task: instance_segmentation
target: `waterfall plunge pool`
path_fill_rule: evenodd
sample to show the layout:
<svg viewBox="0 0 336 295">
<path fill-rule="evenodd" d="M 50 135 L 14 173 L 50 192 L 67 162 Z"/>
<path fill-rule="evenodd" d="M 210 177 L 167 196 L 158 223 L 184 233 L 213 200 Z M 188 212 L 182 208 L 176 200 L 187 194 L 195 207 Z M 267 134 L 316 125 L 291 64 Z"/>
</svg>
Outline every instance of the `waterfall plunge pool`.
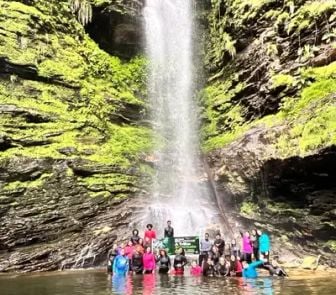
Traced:
<svg viewBox="0 0 336 295">
<path fill-rule="evenodd" d="M 167 294 L 171 295 L 192 294 L 209 294 L 213 295 L 220 294 L 284 294 L 288 295 L 293 294 L 316 294 L 320 295 L 335 294 L 335 287 L 336 273 L 332 272 L 295 271 L 289 272 L 289 277 L 285 278 L 271 277 L 260 277 L 256 279 L 192 277 L 186 274 L 185 276 L 161 275 L 156 274 L 152 275 L 138 275 L 119 278 L 113 278 L 103 271 L 93 270 L 88 270 L 84 271 L 76 271 L 60 272 L 26 275 L 0 275 L 0 285 L 1 295 L 82 295 L 139 294 Z"/>
</svg>

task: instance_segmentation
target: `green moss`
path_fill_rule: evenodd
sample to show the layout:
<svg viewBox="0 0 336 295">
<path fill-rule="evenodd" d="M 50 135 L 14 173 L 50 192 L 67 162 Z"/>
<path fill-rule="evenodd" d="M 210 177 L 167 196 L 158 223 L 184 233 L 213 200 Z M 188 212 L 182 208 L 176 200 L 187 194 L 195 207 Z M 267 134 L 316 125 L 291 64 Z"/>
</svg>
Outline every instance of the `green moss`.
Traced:
<svg viewBox="0 0 336 295">
<path fill-rule="evenodd" d="M 277 147 L 281 154 L 285 156 L 294 154 L 303 155 L 320 148 L 336 143 L 336 107 L 334 103 L 334 96 L 336 92 L 336 61 L 327 66 L 316 68 L 309 68 L 302 71 L 301 75 L 302 79 L 316 80 L 304 88 L 301 93 L 300 97 L 296 98 L 285 98 L 280 112 L 277 116 L 287 121 L 290 127 L 288 132 L 282 134 L 278 140 Z"/>
<path fill-rule="evenodd" d="M 331 240 L 327 241 L 324 245 L 324 247 L 325 247 L 329 248 L 332 252 L 336 253 L 336 240 Z"/>
<path fill-rule="evenodd" d="M 111 193 L 107 191 L 102 191 L 98 192 L 89 192 L 89 196 L 92 198 L 109 198 L 111 197 Z"/>
<path fill-rule="evenodd" d="M 244 88 L 244 84 L 241 83 L 232 88 L 232 82 L 228 81 L 223 83 L 217 82 L 206 88 L 201 95 L 202 104 L 205 106 L 205 115 L 207 120 L 202 129 L 202 137 L 204 141 L 203 150 L 206 151 L 222 146 L 231 141 L 239 137 L 245 130 L 241 125 L 243 124 L 244 120 L 243 116 L 244 110 L 242 106 L 231 102 L 231 99 Z"/>
<path fill-rule="evenodd" d="M 257 204 L 256 204 L 252 202 L 248 202 L 246 201 L 242 203 L 240 209 L 240 213 L 247 216 L 252 216 L 258 213 L 258 208 Z"/>
<path fill-rule="evenodd" d="M 42 186 L 52 175 L 52 173 L 44 173 L 46 174 L 42 174 L 38 179 L 31 181 L 23 181 L 25 182 L 20 181 L 16 181 L 5 184 L 5 185 L 3 188 L 3 190 L 8 190 L 6 191 L 15 190 L 21 188 L 34 188 Z"/>
<path fill-rule="evenodd" d="M 135 163 L 133 162 L 138 160 L 141 152 L 149 151 L 153 144 L 151 140 L 151 135 L 149 131 L 145 128 L 125 126 L 121 127 L 117 125 L 110 124 L 109 129 L 110 139 L 104 143 L 99 146 L 95 154 L 88 157 L 90 160 L 102 163 L 112 164 L 116 164 L 122 166 L 127 167 Z"/>
<path fill-rule="evenodd" d="M 7 136 L 14 142 L 14 146 L 0 153 L 0 159 L 21 156 L 33 158 L 48 158 L 61 159 L 78 158 L 90 160 L 95 164 L 114 165 L 116 169 L 134 167 L 150 176 L 151 170 L 147 165 L 140 163 L 143 156 L 153 145 L 149 128 L 118 122 L 114 114 L 119 114 L 121 109 L 127 114 L 128 107 L 141 111 L 145 106 L 147 71 L 147 60 L 140 56 L 125 62 L 102 51 L 96 43 L 91 40 L 70 10 L 68 1 L 33 1 L 28 5 L 14 1 L 0 1 L 0 56 L 12 63 L 21 65 L 31 71 L 31 80 L 25 80 L 20 75 L 0 78 L 0 105 L 9 105 L 18 107 L 18 112 L 0 116 L 0 134 Z M 102 196 L 123 199 L 137 191 L 136 184 L 139 180 L 139 176 L 129 176 L 121 174 L 98 175 L 79 179 L 80 184 L 86 187 L 92 197 Z M 5 189 L 41 187 L 48 178 L 44 176 L 34 181 L 7 183 Z M 59 151 L 65 148 L 73 148 L 72 155 L 65 155 Z M 69 167 L 65 172 L 68 177 L 78 178 Z M 119 6 L 125 6 L 119 1 L 115 1 L 110 5 Z M 36 122 L 30 118 L 39 118 Z"/>
<path fill-rule="evenodd" d="M 130 175 L 118 173 L 110 173 L 108 174 L 98 175 L 94 175 L 89 177 L 85 177 L 81 179 L 83 183 L 88 185 L 103 184 L 115 185 L 116 184 L 133 184 L 137 177 Z"/>
<path fill-rule="evenodd" d="M 306 79 L 310 79 L 312 78 L 316 80 L 321 81 L 325 79 L 336 79 L 336 62 L 333 62 L 329 64 L 329 65 L 321 67 L 313 68 L 312 67 L 302 70 L 301 74 L 302 78 Z"/>
<path fill-rule="evenodd" d="M 66 170 L 66 176 L 69 177 L 73 177 L 74 175 L 74 173 L 72 169 L 68 167 Z"/>
<path fill-rule="evenodd" d="M 323 1 L 307 1 L 304 5 L 300 6 L 298 10 L 295 12 L 290 20 L 287 24 L 287 32 L 290 33 L 294 30 L 299 32 L 312 26 L 321 18 L 325 18 L 326 20 L 329 18 L 329 14 L 335 10 L 336 6 L 336 2 L 333 0 L 327 0 Z"/>
<path fill-rule="evenodd" d="M 208 151 L 222 147 L 234 141 L 243 136 L 249 130 L 260 125 L 265 125 L 269 128 L 275 126 L 288 126 L 286 130 L 277 139 L 275 145 L 279 157 L 283 157 L 295 155 L 305 155 L 313 151 L 336 143 L 336 107 L 334 103 L 334 96 L 336 92 L 336 61 L 326 66 L 302 69 L 298 77 L 280 74 L 273 76 L 271 80 L 273 87 L 285 86 L 289 87 L 297 85 L 298 82 L 303 83 L 302 90 L 297 97 L 284 97 L 281 104 L 280 111 L 276 114 L 267 116 L 263 118 L 249 122 L 245 122 L 242 116 L 244 109 L 239 106 L 233 106 L 230 102 L 231 98 L 235 95 L 235 91 L 230 90 L 231 82 L 217 82 L 206 88 L 204 99 L 206 123 L 203 129 L 203 150 Z M 226 122 L 225 129 L 218 128 L 219 122 Z M 222 117 L 231 120 L 231 125 L 224 120 L 220 121 Z"/>
<path fill-rule="evenodd" d="M 49 32 L 47 39 L 44 35 L 40 36 L 50 52 L 40 59 L 39 44 L 34 44 L 32 50 L 19 48 L 16 41 L 10 42 L 6 40 L 3 54 L 9 52 L 13 53 L 9 58 L 16 63 L 36 63 L 39 75 L 49 78 L 50 84 L 32 81 L 16 79 L 12 81 L 2 80 L 0 84 L 0 98 L 1 104 L 14 105 L 28 112 L 47 117 L 50 122 L 44 123 L 27 123 L 24 118 L 6 117 L 6 124 L 1 126 L 1 131 L 14 140 L 47 141 L 46 145 L 26 147 L 19 144 L 15 147 L 1 153 L 0 157 L 23 156 L 63 158 L 68 157 L 60 154 L 58 150 L 65 147 L 74 147 L 77 151 L 76 156 L 81 155 L 99 162 L 119 164 L 124 166 L 137 159 L 136 154 L 147 149 L 150 144 L 149 133 L 145 128 L 122 126 L 110 124 L 110 116 L 125 104 L 137 105 L 142 107 L 145 103 L 138 97 L 145 96 L 146 70 L 146 62 L 144 58 L 138 57 L 127 63 L 121 62 L 119 58 L 110 56 L 98 48 L 96 44 L 86 36 L 81 39 L 75 34 L 63 32 Z M 78 87 L 78 91 L 67 87 L 53 85 L 54 81 L 61 82 Z M 22 60 L 22 52 L 31 52 L 32 58 Z M 26 17 L 27 22 L 22 22 L 24 26 L 35 28 L 30 23 L 30 17 Z M 94 152 L 90 157 L 86 155 L 87 148 Z M 48 3 L 47 6 L 39 7 L 49 12 Z M 69 28 L 73 23 L 70 21 Z M 41 21 L 46 19 L 41 17 Z M 17 38 L 13 35 L 13 40 Z"/>
<path fill-rule="evenodd" d="M 300 124 L 299 124 L 294 121 L 292 126 L 288 133 L 282 134 L 278 140 L 277 147 L 281 155 L 285 156 L 298 155 L 305 155 L 311 151 L 333 144 L 336 144 L 336 107 L 332 105 L 332 101 L 322 100 L 320 106 L 313 110 L 314 112 L 307 111 L 306 115 L 299 116 Z"/>
<path fill-rule="evenodd" d="M 271 80 L 272 86 L 272 88 L 277 88 L 283 86 L 289 87 L 294 85 L 295 83 L 295 79 L 293 76 L 286 74 L 278 74 L 273 76 L 272 76 Z"/>
</svg>

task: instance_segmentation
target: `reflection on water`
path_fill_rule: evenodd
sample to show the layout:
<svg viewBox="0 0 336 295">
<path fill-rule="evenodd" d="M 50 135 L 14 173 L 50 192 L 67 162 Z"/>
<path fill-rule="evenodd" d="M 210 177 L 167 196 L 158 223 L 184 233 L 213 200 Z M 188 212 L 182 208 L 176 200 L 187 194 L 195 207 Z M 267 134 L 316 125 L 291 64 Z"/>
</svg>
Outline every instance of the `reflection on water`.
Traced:
<svg viewBox="0 0 336 295">
<path fill-rule="evenodd" d="M 152 274 L 144 275 L 111 277 L 103 272 L 95 271 L 82 271 L 78 272 L 56 273 L 50 274 L 21 276 L 0 276 L 0 295 L 84 295 L 137 294 L 141 295 L 160 294 L 164 295 L 197 294 L 207 294 L 211 295 L 224 294 L 263 294 L 267 295 L 280 294 L 284 294 L 289 295 L 294 294 L 303 295 L 307 294 L 330 295 L 335 295 L 335 275 L 328 274 L 303 276 L 292 275 L 288 278 L 266 277 L 261 277 L 257 279 L 229 278 L 212 278 L 181 276 L 177 276 Z"/>
</svg>

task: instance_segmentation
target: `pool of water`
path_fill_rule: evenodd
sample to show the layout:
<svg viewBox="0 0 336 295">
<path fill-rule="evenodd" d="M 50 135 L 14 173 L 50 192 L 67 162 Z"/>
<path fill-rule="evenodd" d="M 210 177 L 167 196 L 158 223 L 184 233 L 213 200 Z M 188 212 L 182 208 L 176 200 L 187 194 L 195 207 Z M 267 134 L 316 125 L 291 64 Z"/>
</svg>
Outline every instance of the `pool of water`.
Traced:
<svg viewBox="0 0 336 295">
<path fill-rule="evenodd" d="M 72 272 L 60 272 L 48 274 L 30 275 L 21 275 L 19 276 L 7 275 L 0 276 L 0 295 L 83 295 L 132 294 L 141 294 L 145 295 L 156 294 L 167 294 L 171 295 L 176 294 L 208 294 L 212 295 L 221 294 L 296 294 L 300 295 L 311 294 L 336 294 L 336 276 L 332 273 L 321 273 L 315 274 L 311 272 L 307 272 L 298 274 L 290 274 L 289 278 L 265 277 L 260 277 L 256 279 L 230 278 L 212 278 L 184 276 L 160 275 L 141 275 L 113 278 L 102 271 L 76 271 Z"/>
</svg>

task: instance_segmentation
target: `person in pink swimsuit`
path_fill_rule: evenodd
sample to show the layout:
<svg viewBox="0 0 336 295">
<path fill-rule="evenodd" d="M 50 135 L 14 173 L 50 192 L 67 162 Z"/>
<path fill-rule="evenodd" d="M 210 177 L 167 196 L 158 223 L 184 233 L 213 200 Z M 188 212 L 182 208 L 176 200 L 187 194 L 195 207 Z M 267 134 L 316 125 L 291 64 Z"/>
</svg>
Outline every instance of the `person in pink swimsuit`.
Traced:
<svg viewBox="0 0 336 295">
<path fill-rule="evenodd" d="M 152 252 L 150 247 L 148 247 L 147 246 L 146 251 L 143 255 L 143 272 L 147 274 L 152 273 L 154 272 L 156 265 L 155 257 L 153 253 Z"/>
</svg>

